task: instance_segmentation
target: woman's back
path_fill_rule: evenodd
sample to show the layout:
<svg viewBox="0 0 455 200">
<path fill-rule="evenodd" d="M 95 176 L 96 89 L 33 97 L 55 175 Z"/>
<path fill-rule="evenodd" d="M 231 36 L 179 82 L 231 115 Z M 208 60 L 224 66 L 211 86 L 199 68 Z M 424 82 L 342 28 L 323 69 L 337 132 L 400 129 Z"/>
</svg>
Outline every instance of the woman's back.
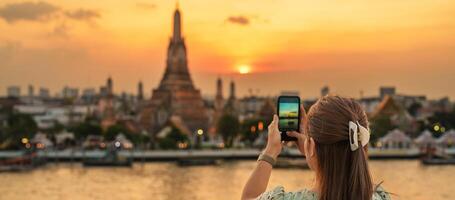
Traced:
<svg viewBox="0 0 455 200">
<path fill-rule="evenodd" d="M 264 193 L 260 196 L 259 195 L 258 200 L 319 200 L 318 196 L 315 192 L 305 189 L 293 192 L 285 192 L 284 187 L 280 186 L 278 186 L 271 190 Z M 372 200 L 389 200 L 391 199 L 388 193 L 387 192 L 383 190 L 383 188 L 379 186 L 374 192 L 372 198 Z"/>
</svg>

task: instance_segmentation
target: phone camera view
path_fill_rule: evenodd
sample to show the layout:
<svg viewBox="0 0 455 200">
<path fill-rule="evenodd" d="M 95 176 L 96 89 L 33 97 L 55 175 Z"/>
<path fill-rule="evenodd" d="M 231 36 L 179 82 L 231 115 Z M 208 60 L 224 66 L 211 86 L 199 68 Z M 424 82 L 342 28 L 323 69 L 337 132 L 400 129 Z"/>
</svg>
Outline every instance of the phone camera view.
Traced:
<svg viewBox="0 0 455 200">
<path fill-rule="evenodd" d="M 283 131 L 296 130 L 298 129 L 299 117 L 299 103 L 297 98 L 297 100 L 293 99 L 281 99 L 279 103 L 279 129 Z"/>
</svg>

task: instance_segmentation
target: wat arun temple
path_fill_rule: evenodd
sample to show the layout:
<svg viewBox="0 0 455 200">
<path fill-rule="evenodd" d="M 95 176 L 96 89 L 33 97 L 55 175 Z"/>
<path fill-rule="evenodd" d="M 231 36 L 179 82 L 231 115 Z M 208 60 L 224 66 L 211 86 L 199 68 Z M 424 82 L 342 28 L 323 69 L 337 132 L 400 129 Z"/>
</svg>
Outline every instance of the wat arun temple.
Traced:
<svg viewBox="0 0 455 200">
<path fill-rule="evenodd" d="M 142 126 L 147 132 L 151 133 L 152 139 L 166 126 L 175 126 L 188 134 L 193 134 L 201 130 L 205 132 L 208 128 L 209 119 L 207 113 L 201 94 L 200 90 L 195 87 L 191 78 L 188 66 L 186 45 L 182 35 L 181 14 L 178 8 L 175 11 L 173 21 L 173 34 L 170 39 L 167 52 L 166 69 L 158 87 L 153 89 L 151 99 L 147 100 L 140 115 L 140 122 Z"/>
</svg>

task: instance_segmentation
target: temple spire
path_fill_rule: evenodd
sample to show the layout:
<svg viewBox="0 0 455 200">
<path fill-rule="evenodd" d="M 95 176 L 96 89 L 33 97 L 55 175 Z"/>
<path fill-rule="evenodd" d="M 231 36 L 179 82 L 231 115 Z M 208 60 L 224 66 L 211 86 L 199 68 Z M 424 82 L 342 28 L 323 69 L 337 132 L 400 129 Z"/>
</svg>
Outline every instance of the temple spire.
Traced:
<svg viewBox="0 0 455 200">
<path fill-rule="evenodd" d="M 181 39 L 181 18 L 179 9 L 179 5 L 177 1 L 176 8 L 174 15 L 174 19 L 173 34 L 173 40 L 175 40 L 176 41 Z"/>
<path fill-rule="evenodd" d="M 221 99 L 221 100 L 223 99 L 222 86 L 222 81 L 220 77 L 219 76 L 217 80 L 216 91 L 216 99 Z"/>
</svg>

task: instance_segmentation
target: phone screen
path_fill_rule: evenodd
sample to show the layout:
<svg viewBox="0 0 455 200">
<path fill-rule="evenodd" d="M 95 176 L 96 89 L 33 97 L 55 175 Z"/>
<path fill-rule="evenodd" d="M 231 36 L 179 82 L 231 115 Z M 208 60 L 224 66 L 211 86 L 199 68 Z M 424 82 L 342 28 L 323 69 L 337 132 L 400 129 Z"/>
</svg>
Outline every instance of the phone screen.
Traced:
<svg viewBox="0 0 455 200">
<path fill-rule="evenodd" d="M 300 101 L 299 97 L 294 97 L 290 96 L 288 97 L 284 96 L 280 96 L 278 102 L 278 108 L 279 126 L 279 130 L 282 131 L 298 131 L 299 127 L 299 117 Z"/>
</svg>

